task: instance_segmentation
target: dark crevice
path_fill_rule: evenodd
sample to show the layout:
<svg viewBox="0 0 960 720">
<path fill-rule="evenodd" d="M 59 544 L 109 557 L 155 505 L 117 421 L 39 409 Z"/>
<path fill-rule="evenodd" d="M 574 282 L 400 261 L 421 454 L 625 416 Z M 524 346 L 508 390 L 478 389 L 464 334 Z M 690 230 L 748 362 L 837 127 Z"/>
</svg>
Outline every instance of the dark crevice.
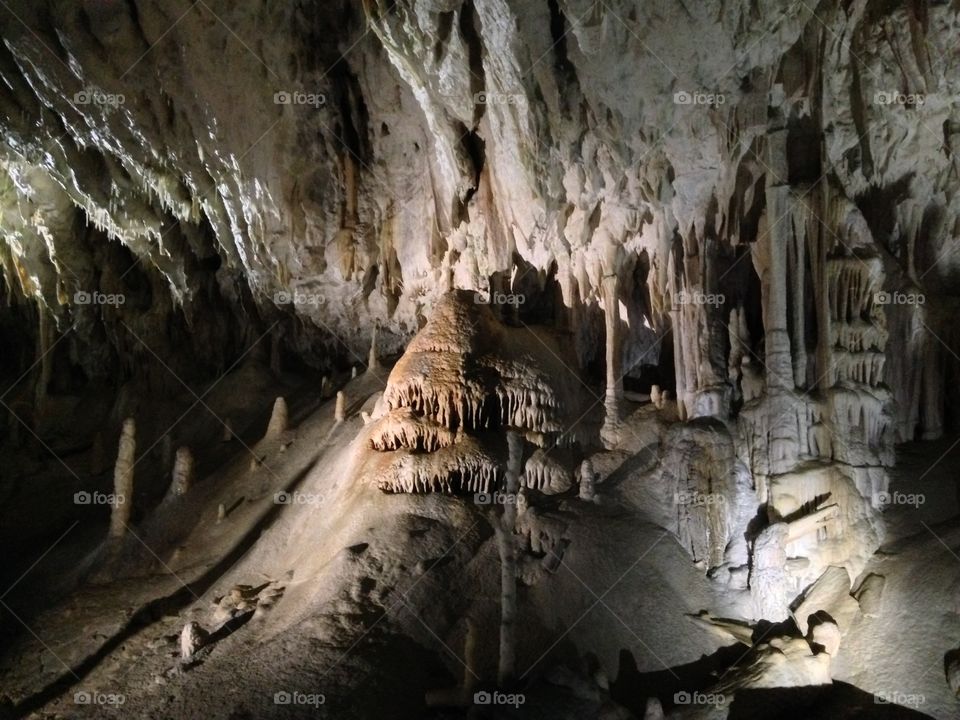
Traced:
<svg viewBox="0 0 960 720">
<path fill-rule="evenodd" d="M 483 47 L 480 20 L 472 0 L 466 0 L 460 11 L 459 22 L 459 31 L 467 47 L 470 75 L 470 93 L 474 98 L 485 89 L 485 77 L 483 65 Z M 483 114 L 485 107 L 484 103 L 474 102 L 474 123 L 478 123 Z"/>
</svg>

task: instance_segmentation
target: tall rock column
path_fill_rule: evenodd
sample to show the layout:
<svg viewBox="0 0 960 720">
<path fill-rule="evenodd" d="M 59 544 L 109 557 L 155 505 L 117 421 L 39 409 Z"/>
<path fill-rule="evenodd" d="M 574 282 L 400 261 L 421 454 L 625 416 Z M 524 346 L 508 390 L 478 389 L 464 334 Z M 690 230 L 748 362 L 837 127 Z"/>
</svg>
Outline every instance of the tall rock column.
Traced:
<svg viewBox="0 0 960 720">
<path fill-rule="evenodd" d="M 606 379 L 604 405 L 604 421 L 601 430 L 601 439 L 605 447 L 610 448 L 616 446 L 620 438 L 621 412 L 623 403 L 622 350 L 622 338 L 620 328 L 619 296 L 620 290 L 619 272 L 622 249 L 620 245 L 611 241 L 604 248 L 601 264 L 603 274 L 601 283 L 605 322 Z"/>
<path fill-rule="evenodd" d="M 110 538 L 120 538 L 126 533 L 131 514 L 133 487 L 133 470 L 135 462 L 136 440 L 135 422 L 133 418 L 127 418 L 123 425 L 114 475 L 114 496 L 109 533 Z"/>
<path fill-rule="evenodd" d="M 794 395 L 794 371 L 788 321 L 788 251 L 793 225 L 791 221 L 793 198 L 788 179 L 787 128 L 774 127 L 768 132 L 767 215 L 767 230 L 762 241 L 767 258 L 767 266 L 762 281 L 764 307 L 766 384 L 769 396 L 768 404 L 769 470 L 774 474 L 784 472 L 793 467 L 799 454 L 796 424 L 797 411 Z"/>
</svg>

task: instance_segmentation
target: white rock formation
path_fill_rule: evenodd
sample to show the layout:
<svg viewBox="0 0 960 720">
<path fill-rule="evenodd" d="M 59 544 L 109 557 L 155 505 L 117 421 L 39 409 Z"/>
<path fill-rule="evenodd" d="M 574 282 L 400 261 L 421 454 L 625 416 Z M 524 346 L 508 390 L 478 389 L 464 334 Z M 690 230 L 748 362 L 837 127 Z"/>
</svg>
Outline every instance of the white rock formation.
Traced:
<svg viewBox="0 0 960 720">
<path fill-rule="evenodd" d="M 123 424 L 114 472 L 114 489 L 112 501 L 109 535 L 112 538 L 120 538 L 126 535 L 131 516 L 133 499 L 135 455 L 136 449 L 136 424 L 134 418 L 127 418 Z"/>
</svg>

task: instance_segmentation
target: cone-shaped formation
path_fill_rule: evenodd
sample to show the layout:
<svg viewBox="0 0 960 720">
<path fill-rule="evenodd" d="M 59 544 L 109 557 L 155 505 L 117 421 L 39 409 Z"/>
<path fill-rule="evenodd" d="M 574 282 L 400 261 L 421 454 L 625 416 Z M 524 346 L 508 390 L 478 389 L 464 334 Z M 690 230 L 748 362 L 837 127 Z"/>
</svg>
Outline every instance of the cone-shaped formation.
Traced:
<svg viewBox="0 0 960 720">
<path fill-rule="evenodd" d="M 377 345 L 378 339 L 379 326 L 375 324 L 372 330 L 370 350 L 368 356 L 368 371 L 373 371 L 380 367 L 378 355 L 378 349 Z"/>
<path fill-rule="evenodd" d="M 406 448 L 391 453 L 375 453 L 369 462 L 365 475 L 369 481 L 375 483 L 383 492 L 425 493 L 429 492 L 460 493 L 489 493 L 500 487 L 504 472 L 505 449 L 502 442 L 494 438 L 487 438 L 482 442 L 476 438 L 464 435 L 455 444 L 430 453 L 417 452 Z"/>
<path fill-rule="evenodd" d="M 114 474 L 114 493 L 109 534 L 115 538 L 122 537 L 125 533 L 130 519 L 133 493 L 133 471 L 135 463 L 136 439 L 136 426 L 133 418 L 127 418 L 124 422 L 120 439 L 117 459 Z"/>
<path fill-rule="evenodd" d="M 445 296 L 437 305 L 429 323 L 411 342 L 406 352 L 391 372 L 383 399 L 390 410 L 407 406 L 447 427 L 474 429 L 508 426 L 539 432 L 558 433 L 565 428 L 562 402 L 554 384 L 569 373 L 559 359 L 563 351 L 549 349 L 549 340 L 525 331 L 521 342 L 509 342 L 506 329 L 494 318 L 489 306 L 476 303 L 474 294 L 466 291 L 455 291 Z"/>
<path fill-rule="evenodd" d="M 527 461 L 524 468 L 523 485 L 528 488 L 547 494 L 557 494 L 565 492 L 573 486 L 573 464 L 568 451 L 561 449 L 537 449 Z"/>
<path fill-rule="evenodd" d="M 391 373 L 381 401 L 387 413 L 369 425 L 369 447 L 389 455 L 372 463 L 370 471 L 381 489 L 392 492 L 487 492 L 500 488 L 507 459 L 501 433 L 506 429 L 539 439 L 536 444 L 551 448 L 569 423 L 565 401 L 578 398 L 577 389 L 562 384 L 573 375 L 564 367 L 564 348 L 548 333 L 531 329 L 506 328 L 495 318 L 489 306 L 476 301 L 475 293 L 454 290 L 437 303 L 429 322 L 413 340 Z M 541 452 L 529 467 L 533 487 L 544 492 L 561 492 L 572 485 L 572 473 L 564 467 L 562 458 Z"/>
<path fill-rule="evenodd" d="M 448 428 L 416 415 L 411 408 L 402 408 L 392 411 L 376 422 L 376 426 L 370 436 L 370 444 L 372 448 L 381 452 L 398 450 L 402 448 L 431 452 L 453 445 L 457 438 L 457 434 Z"/>
<path fill-rule="evenodd" d="M 336 396 L 335 409 L 335 418 L 336 422 L 342 422 L 346 419 L 345 396 L 342 391 L 338 391 Z"/>
<path fill-rule="evenodd" d="M 288 422 L 288 411 L 286 402 L 283 397 L 278 397 L 273 407 L 272 413 L 264 439 L 269 440 L 279 439 L 282 434 L 287 430 Z"/>
<path fill-rule="evenodd" d="M 580 467 L 580 477 L 579 498 L 585 501 L 592 502 L 596 502 L 596 487 L 595 489 L 596 474 L 591 460 L 587 458 L 582 463 Z"/>
<path fill-rule="evenodd" d="M 173 497 L 183 496 L 188 492 L 193 483 L 193 475 L 194 461 L 192 452 L 189 447 L 180 447 L 176 452 L 169 495 Z"/>
</svg>

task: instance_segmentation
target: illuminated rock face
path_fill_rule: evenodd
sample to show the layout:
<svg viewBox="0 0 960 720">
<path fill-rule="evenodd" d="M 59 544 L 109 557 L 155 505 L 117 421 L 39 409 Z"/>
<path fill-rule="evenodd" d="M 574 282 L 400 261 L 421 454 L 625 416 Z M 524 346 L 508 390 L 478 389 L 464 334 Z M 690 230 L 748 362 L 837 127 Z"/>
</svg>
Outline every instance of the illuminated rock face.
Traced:
<svg viewBox="0 0 960 720">
<path fill-rule="evenodd" d="M 439 534 L 487 521 L 462 495 L 504 493 L 514 499 L 492 530 L 502 558 L 501 594 L 463 580 L 454 593 L 499 597 L 509 623 L 500 671 L 512 676 L 528 641 L 565 626 L 579 654 L 612 656 L 636 617 L 654 625 L 656 658 L 679 646 L 678 667 L 712 651 L 666 623 L 707 606 L 753 623 L 794 620 L 801 632 L 760 641 L 717 691 L 830 683 L 837 667 L 866 686 L 894 676 L 867 621 L 897 626 L 898 599 L 910 592 L 895 555 L 877 552 L 897 523 L 884 521 L 898 443 L 940 438 L 959 405 L 960 87 L 956 3 L 519 0 L 343 0 L 276 3 L 8 0 L 0 3 L 0 358 L 3 401 L 0 443 L 29 478 L 45 448 L 63 468 L 84 457 L 75 481 L 109 489 L 108 460 L 116 455 L 110 580 L 142 561 L 217 572 L 242 553 L 235 586 L 289 577 L 301 622 L 311 577 L 344 594 L 316 615 L 346 619 L 391 605 L 388 588 L 408 586 L 400 556 L 428 533 L 408 517 L 432 517 Z M 652 526 L 663 539 L 620 604 L 649 596 L 663 602 L 662 615 L 639 606 L 612 632 L 576 618 L 620 573 L 621 555 Z M 163 404 L 207 402 L 203 386 L 233 370 L 213 451 L 205 433 L 174 427 L 148 460 Z M 469 634 L 454 641 L 491 666 L 489 610 L 441 602 L 434 620 L 468 616 Z M 355 515 L 378 528 L 382 516 L 398 524 L 359 579 L 329 570 L 342 555 L 360 569 L 369 542 L 349 536 Z M 955 636 L 932 660 L 918 650 L 910 659 L 945 670 L 951 702 L 960 685 Z M 185 660 L 224 635 L 179 620 Z M 297 493 L 315 457 L 340 485 Z M 415 566 L 426 573 L 451 545 L 435 539 Z M 610 684 L 592 667 L 589 693 L 600 705 Z M 955 550 L 922 517 L 934 551 Z M 299 390 L 314 369 L 324 374 L 313 398 Z M 171 555 L 146 557 L 152 538 L 171 545 Z M 479 539 L 457 559 L 467 565 L 483 553 Z M 345 648 L 358 638 L 347 630 L 328 631 Z M 480 678 L 472 676 L 453 693 L 460 703 Z M 860 653 L 885 671 L 857 667 Z M 937 608 L 921 616 L 956 620 Z M 272 602 L 256 606 L 265 625 Z"/>
<path fill-rule="evenodd" d="M 452 291 L 439 300 L 428 323 L 412 341 L 390 373 L 377 413 L 365 430 L 373 451 L 368 479 L 383 490 L 394 492 L 458 492 L 489 493 L 502 488 L 506 461 L 506 431 L 510 429 L 530 438 L 542 448 L 526 456 L 523 478 L 531 487 L 549 495 L 568 490 L 573 484 L 572 454 L 556 446 L 572 444 L 578 418 L 582 417 L 580 394 L 570 363 L 576 362 L 558 338 L 540 329 L 506 327 L 474 291 Z"/>
</svg>

